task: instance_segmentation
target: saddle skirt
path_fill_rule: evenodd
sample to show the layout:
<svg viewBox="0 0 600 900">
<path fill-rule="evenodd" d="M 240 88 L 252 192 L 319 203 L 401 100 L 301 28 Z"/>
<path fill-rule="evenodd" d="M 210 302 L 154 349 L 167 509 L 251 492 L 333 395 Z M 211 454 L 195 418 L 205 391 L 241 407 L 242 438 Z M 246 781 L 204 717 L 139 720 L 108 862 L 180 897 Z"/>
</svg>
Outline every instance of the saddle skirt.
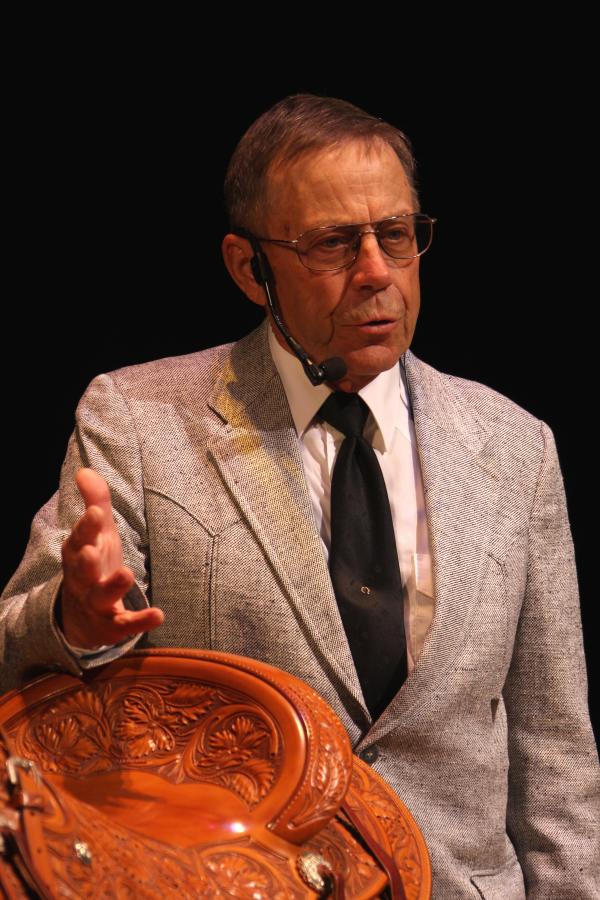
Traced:
<svg viewBox="0 0 600 900">
<path fill-rule="evenodd" d="M 0 885 L 5 897 L 78 898 L 190 898 L 269 900 L 332 897 L 359 900 L 381 896 L 423 900 L 431 896 L 431 875 L 428 853 L 420 831 L 402 801 L 369 766 L 353 755 L 345 730 L 329 706 L 304 682 L 274 667 L 250 659 L 211 651 L 159 649 L 136 651 L 81 678 L 50 674 L 0 699 Z"/>
</svg>

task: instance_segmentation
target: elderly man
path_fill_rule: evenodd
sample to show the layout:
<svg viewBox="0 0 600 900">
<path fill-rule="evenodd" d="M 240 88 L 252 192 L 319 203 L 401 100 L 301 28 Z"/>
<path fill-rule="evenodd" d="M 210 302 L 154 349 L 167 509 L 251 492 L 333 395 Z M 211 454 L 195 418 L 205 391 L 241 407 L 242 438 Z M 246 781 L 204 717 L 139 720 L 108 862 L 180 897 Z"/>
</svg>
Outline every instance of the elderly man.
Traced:
<svg viewBox="0 0 600 900">
<path fill-rule="evenodd" d="M 346 725 L 355 749 L 396 789 L 418 820 L 432 855 L 435 898 L 590 898 L 598 896 L 598 764 L 587 711 L 575 568 L 561 476 L 550 428 L 485 386 L 440 374 L 409 352 L 419 310 L 419 261 L 432 239 L 433 219 L 419 211 L 410 146 L 400 131 L 342 101 L 299 95 L 280 102 L 250 127 L 233 156 L 225 184 L 232 229 L 222 244 L 228 272 L 251 301 L 268 308 L 264 325 L 235 345 L 121 370 L 95 378 L 80 402 L 58 492 L 36 516 L 26 557 L 5 591 L 1 613 L 4 689 L 48 668 L 79 672 L 139 646 L 202 646 L 259 657 L 304 678 L 326 698 Z"/>
</svg>

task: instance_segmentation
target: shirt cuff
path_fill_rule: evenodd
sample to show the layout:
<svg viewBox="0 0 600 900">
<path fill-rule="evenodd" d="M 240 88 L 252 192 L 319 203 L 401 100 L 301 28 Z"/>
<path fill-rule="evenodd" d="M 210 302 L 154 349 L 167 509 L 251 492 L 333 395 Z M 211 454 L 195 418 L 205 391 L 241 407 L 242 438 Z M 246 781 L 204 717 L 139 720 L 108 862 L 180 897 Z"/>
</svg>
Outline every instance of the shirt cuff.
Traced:
<svg viewBox="0 0 600 900">
<path fill-rule="evenodd" d="M 70 644 L 57 623 L 56 630 L 61 641 L 66 650 L 78 660 L 91 658 L 92 659 L 117 645 L 103 645 L 93 649 L 80 647 Z"/>
</svg>

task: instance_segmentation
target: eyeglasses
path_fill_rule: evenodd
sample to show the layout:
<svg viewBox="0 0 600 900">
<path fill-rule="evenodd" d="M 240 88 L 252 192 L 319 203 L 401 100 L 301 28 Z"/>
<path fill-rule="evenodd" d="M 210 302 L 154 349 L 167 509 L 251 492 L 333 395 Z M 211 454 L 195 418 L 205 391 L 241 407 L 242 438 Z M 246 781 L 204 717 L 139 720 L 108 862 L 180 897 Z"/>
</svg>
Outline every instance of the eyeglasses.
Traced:
<svg viewBox="0 0 600 900">
<path fill-rule="evenodd" d="M 318 272 L 334 271 L 350 266 L 356 259 L 360 251 L 361 241 L 366 234 L 375 234 L 380 249 L 388 256 L 397 260 L 411 260 L 425 253 L 431 244 L 433 233 L 433 225 L 437 220 L 420 212 L 391 217 L 378 222 L 370 222 L 359 224 L 324 226 L 304 232 L 296 240 L 284 240 L 253 236 L 257 241 L 284 246 L 295 250 L 302 264 L 311 271 Z"/>
</svg>

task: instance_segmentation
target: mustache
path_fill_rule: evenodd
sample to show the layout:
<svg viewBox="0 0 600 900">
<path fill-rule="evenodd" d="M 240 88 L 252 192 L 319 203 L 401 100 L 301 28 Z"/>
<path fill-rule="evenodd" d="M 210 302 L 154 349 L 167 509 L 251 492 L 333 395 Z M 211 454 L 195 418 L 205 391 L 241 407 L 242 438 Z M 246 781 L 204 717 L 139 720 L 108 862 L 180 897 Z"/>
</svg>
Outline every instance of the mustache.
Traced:
<svg viewBox="0 0 600 900">
<path fill-rule="evenodd" d="M 353 307 L 344 310 L 344 314 L 342 318 L 338 320 L 339 324 L 351 325 L 364 324 L 375 321 L 393 321 L 403 317 L 405 313 L 405 305 L 403 299 L 397 298 L 393 300 L 384 298 L 379 298 L 375 297 Z"/>
</svg>

